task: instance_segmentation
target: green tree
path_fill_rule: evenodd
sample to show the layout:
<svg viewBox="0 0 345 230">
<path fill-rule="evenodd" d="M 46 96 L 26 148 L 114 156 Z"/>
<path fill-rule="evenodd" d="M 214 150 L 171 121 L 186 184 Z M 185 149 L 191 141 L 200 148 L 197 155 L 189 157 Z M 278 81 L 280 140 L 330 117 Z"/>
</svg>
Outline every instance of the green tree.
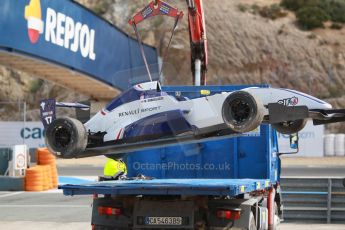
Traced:
<svg viewBox="0 0 345 230">
<path fill-rule="evenodd" d="M 324 1 L 320 0 L 282 0 L 281 3 L 282 6 L 288 9 L 293 11 L 297 11 L 302 8 L 308 6 L 318 6 Z"/>
<path fill-rule="evenodd" d="M 330 16 L 332 20 L 332 21 L 336 22 L 345 23 L 345 0 L 339 1 L 335 0 L 329 2 L 329 6 L 327 9 L 328 13 Z"/>
<path fill-rule="evenodd" d="M 298 10 L 296 15 L 301 26 L 306 29 L 313 29 L 319 27 L 323 27 L 323 22 L 329 20 L 329 15 L 322 9 L 318 7 L 312 6 L 306 6 L 308 7 L 304 7 L 299 10 Z"/>
</svg>

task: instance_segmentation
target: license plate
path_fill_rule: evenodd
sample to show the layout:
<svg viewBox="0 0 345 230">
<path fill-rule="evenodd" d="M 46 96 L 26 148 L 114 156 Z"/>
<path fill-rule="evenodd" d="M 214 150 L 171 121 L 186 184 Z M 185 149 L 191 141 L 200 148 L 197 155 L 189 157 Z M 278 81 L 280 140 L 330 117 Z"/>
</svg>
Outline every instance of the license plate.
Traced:
<svg viewBox="0 0 345 230">
<path fill-rule="evenodd" d="M 171 225 L 175 226 L 182 225 L 182 217 L 145 217 L 145 225 Z"/>
</svg>

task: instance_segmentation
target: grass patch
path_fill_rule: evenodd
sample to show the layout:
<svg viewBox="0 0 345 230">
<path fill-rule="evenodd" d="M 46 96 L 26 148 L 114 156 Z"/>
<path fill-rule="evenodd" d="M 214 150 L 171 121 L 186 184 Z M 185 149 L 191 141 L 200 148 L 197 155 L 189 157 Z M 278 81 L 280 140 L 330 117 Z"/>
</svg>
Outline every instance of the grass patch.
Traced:
<svg viewBox="0 0 345 230">
<path fill-rule="evenodd" d="M 284 17 L 287 16 L 288 13 L 278 4 L 273 4 L 269 6 L 262 6 L 262 7 L 256 4 L 249 5 L 247 4 L 238 4 L 237 7 L 241 12 L 249 12 L 253 14 L 263 16 L 261 17 L 268 18 L 274 20 L 278 18 Z"/>
<path fill-rule="evenodd" d="M 273 20 L 284 17 L 286 17 L 288 13 L 279 5 L 277 4 L 273 4 L 270 6 L 266 6 L 262 7 L 259 9 L 259 13 L 262 17 L 269 18 Z"/>
<path fill-rule="evenodd" d="M 42 86 L 44 81 L 41 79 L 36 79 L 32 81 L 31 80 L 29 87 L 29 88 L 30 93 L 34 93 L 33 94 L 39 91 Z"/>
<path fill-rule="evenodd" d="M 111 0 L 101 0 L 103 1 L 99 1 L 92 9 L 97 15 L 102 15 L 106 13 L 109 8 L 111 4 Z"/>
<path fill-rule="evenodd" d="M 249 6 L 247 4 L 243 4 L 241 3 L 237 5 L 237 7 L 239 10 L 239 11 L 243 12 L 247 12 L 249 10 Z"/>
</svg>

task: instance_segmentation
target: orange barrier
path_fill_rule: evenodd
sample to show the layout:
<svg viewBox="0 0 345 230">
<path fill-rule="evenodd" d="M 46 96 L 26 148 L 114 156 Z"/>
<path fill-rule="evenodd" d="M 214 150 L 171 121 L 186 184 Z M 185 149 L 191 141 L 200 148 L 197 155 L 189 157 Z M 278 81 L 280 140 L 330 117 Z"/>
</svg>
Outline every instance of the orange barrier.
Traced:
<svg viewBox="0 0 345 230">
<path fill-rule="evenodd" d="M 49 180 L 50 187 L 55 188 L 57 188 L 58 184 L 58 173 L 56 165 L 56 159 L 54 155 L 50 153 L 48 149 L 46 148 L 40 148 L 37 150 L 37 154 L 38 164 L 41 165 L 49 165 L 50 167 L 50 171 L 52 171 L 47 173 L 51 176 L 49 176 Z M 51 178 L 52 180 L 51 182 L 50 180 Z"/>
<path fill-rule="evenodd" d="M 37 161 L 38 165 L 45 165 L 56 164 L 56 159 L 54 155 L 50 153 L 48 149 L 46 148 L 39 148 L 36 153 L 37 157 Z"/>
<path fill-rule="evenodd" d="M 56 165 L 50 165 L 52 171 L 53 187 L 56 188 L 57 188 L 58 184 L 58 173 Z"/>
<path fill-rule="evenodd" d="M 50 153 L 47 148 L 39 148 L 36 153 L 37 161 L 38 165 L 33 167 L 26 170 L 25 187 L 25 191 L 41 191 L 50 189 L 57 188 L 58 184 L 58 173 L 56 165 L 56 159 L 54 155 Z"/>
<path fill-rule="evenodd" d="M 50 166 L 48 165 L 41 165 L 37 166 L 37 167 L 41 168 L 43 176 L 43 188 L 44 190 L 48 190 L 52 188 L 51 181 L 51 174 L 49 174 L 49 170 Z"/>
<path fill-rule="evenodd" d="M 25 185 L 25 190 L 28 191 L 43 191 L 44 189 L 44 176 L 41 169 L 37 167 L 34 167 L 26 170 Z"/>
</svg>

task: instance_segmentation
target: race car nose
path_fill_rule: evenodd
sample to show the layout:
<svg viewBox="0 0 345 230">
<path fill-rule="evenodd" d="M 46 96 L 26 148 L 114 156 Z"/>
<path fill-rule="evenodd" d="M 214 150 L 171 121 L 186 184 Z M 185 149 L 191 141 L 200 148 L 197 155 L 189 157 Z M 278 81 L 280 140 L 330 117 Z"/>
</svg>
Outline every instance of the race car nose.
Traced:
<svg viewBox="0 0 345 230">
<path fill-rule="evenodd" d="M 328 105 L 326 105 L 328 109 L 332 109 L 332 105 L 328 103 L 326 104 Z"/>
<path fill-rule="evenodd" d="M 333 108 L 332 105 L 324 101 L 323 102 L 322 106 L 325 107 L 322 109 L 332 109 Z"/>
</svg>

